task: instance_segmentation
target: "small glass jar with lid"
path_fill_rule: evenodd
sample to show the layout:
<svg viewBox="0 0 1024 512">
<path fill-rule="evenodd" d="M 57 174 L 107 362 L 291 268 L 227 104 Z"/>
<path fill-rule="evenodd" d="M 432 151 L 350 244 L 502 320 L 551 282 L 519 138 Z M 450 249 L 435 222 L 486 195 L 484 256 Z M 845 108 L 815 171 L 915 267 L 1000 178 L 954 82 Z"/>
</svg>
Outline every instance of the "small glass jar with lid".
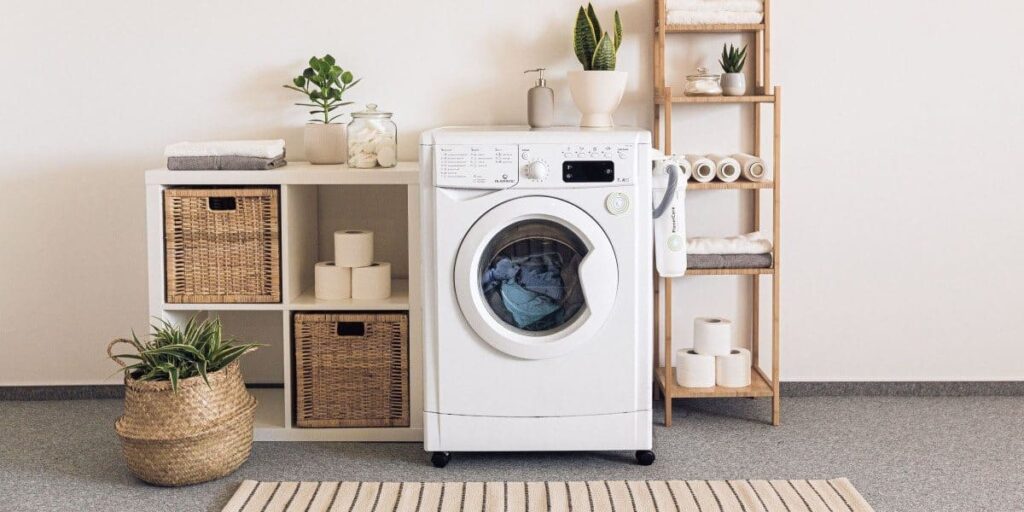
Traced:
<svg viewBox="0 0 1024 512">
<path fill-rule="evenodd" d="M 721 96 L 723 92 L 720 81 L 722 76 L 715 74 L 709 74 L 706 68 L 698 67 L 696 75 L 688 75 L 684 91 L 685 96 Z"/>
<path fill-rule="evenodd" d="M 397 163 L 397 127 L 391 118 L 393 113 L 377 110 L 377 104 L 367 104 L 365 110 L 351 113 L 352 119 L 347 128 L 349 154 L 348 155 L 348 166 L 354 168 L 395 167 Z"/>
</svg>

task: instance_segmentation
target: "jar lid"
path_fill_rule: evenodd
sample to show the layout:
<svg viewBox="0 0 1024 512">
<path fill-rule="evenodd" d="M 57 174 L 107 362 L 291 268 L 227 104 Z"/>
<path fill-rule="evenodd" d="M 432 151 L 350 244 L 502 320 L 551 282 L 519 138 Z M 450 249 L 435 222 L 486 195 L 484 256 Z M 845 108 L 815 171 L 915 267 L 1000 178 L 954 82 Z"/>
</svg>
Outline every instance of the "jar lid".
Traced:
<svg viewBox="0 0 1024 512">
<path fill-rule="evenodd" d="M 392 113 L 377 110 L 377 104 L 367 104 L 365 110 L 351 113 L 352 118 L 388 118 L 392 117 Z"/>
<path fill-rule="evenodd" d="M 713 79 L 719 79 L 721 75 L 707 73 L 707 69 L 703 67 L 697 67 L 697 75 L 687 75 L 687 80 Z"/>
</svg>

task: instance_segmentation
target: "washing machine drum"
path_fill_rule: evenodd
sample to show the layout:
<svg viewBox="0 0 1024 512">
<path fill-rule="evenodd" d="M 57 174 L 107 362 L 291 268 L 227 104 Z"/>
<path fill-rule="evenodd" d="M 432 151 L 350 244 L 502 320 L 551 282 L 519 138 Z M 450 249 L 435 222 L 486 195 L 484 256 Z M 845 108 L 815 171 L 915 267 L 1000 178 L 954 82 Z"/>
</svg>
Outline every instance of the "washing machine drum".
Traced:
<svg viewBox="0 0 1024 512">
<path fill-rule="evenodd" d="M 501 352 L 524 359 L 546 359 L 564 355 L 591 340 L 607 320 L 615 301 L 618 284 L 618 270 L 614 253 L 608 238 L 595 220 L 579 208 L 565 201 L 549 197 L 526 197 L 502 203 L 486 213 L 470 228 L 458 252 L 455 266 L 454 283 L 460 308 L 468 323 L 483 340 Z"/>
</svg>

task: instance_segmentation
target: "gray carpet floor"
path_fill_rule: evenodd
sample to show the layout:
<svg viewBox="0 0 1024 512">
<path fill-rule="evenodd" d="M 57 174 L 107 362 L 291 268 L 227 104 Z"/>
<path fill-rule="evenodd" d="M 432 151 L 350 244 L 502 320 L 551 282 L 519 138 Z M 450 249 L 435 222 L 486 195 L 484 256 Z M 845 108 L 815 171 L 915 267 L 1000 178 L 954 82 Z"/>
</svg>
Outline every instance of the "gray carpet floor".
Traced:
<svg viewBox="0 0 1024 512">
<path fill-rule="evenodd" d="M 736 400 L 677 401 L 674 427 L 655 425 L 656 463 L 648 468 L 632 465 L 632 453 L 456 454 L 447 469 L 431 468 L 420 444 L 302 443 L 256 443 L 251 459 L 236 473 L 222 480 L 185 488 L 169 489 L 151 487 L 133 478 L 123 464 L 112 424 L 122 408 L 119 399 L 35 402 L 0 402 L 0 511 L 43 510 L 96 511 L 138 510 L 183 511 L 219 510 L 243 479 L 276 480 L 385 480 L 389 481 L 627 479 L 794 479 L 848 477 L 878 511 L 1024 511 L 1024 397 L 798 397 L 783 400 L 783 426 L 773 428 L 763 423 L 768 416 L 769 400 Z"/>
</svg>

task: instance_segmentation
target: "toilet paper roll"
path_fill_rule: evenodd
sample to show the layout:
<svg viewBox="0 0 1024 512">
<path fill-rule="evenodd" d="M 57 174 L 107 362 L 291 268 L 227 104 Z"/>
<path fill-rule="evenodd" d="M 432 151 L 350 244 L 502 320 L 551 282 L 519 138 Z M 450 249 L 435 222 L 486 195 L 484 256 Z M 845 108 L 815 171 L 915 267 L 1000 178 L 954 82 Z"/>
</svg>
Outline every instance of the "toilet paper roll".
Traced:
<svg viewBox="0 0 1024 512">
<path fill-rule="evenodd" d="M 688 155 L 684 158 L 691 163 L 692 176 L 694 180 L 701 183 L 705 183 L 709 182 L 715 178 L 716 172 L 715 162 L 705 157 L 697 155 Z"/>
<path fill-rule="evenodd" d="M 338 266 L 332 261 L 319 262 L 315 265 L 314 282 L 314 291 L 316 299 L 325 300 L 336 300 L 347 299 L 351 297 L 352 274 L 350 268 Z"/>
<path fill-rule="evenodd" d="M 390 263 L 382 262 L 372 262 L 370 265 L 351 269 L 352 275 L 352 298 L 357 300 L 376 299 L 382 299 L 390 297 L 391 293 L 391 267 Z"/>
<path fill-rule="evenodd" d="M 741 167 L 741 172 L 743 177 L 748 180 L 758 182 L 767 180 L 766 168 L 763 160 L 759 157 L 752 155 L 740 153 L 731 156 L 738 161 Z"/>
<path fill-rule="evenodd" d="M 694 348 L 700 355 L 717 356 L 723 356 L 729 354 L 732 347 L 732 325 L 729 320 L 721 318 L 695 318 L 694 323 Z"/>
<path fill-rule="evenodd" d="M 751 354 L 749 350 L 740 348 L 734 348 L 726 355 L 716 357 L 716 382 L 718 386 L 732 388 L 746 387 L 751 385 Z"/>
<path fill-rule="evenodd" d="M 362 230 L 344 230 L 334 232 L 334 242 L 335 264 L 342 267 L 367 267 L 373 262 L 373 232 Z"/>
<path fill-rule="evenodd" d="M 720 181 L 728 183 L 736 181 L 741 176 L 741 167 L 739 162 L 735 159 L 726 155 L 713 154 L 706 157 L 715 163 L 716 172 L 716 176 Z"/>
<path fill-rule="evenodd" d="M 698 354 L 694 349 L 684 349 L 677 352 L 676 363 L 676 378 L 678 385 L 689 388 L 701 388 L 714 387 L 716 382 L 716 371 L 715 356 Z"/>
</svg>

